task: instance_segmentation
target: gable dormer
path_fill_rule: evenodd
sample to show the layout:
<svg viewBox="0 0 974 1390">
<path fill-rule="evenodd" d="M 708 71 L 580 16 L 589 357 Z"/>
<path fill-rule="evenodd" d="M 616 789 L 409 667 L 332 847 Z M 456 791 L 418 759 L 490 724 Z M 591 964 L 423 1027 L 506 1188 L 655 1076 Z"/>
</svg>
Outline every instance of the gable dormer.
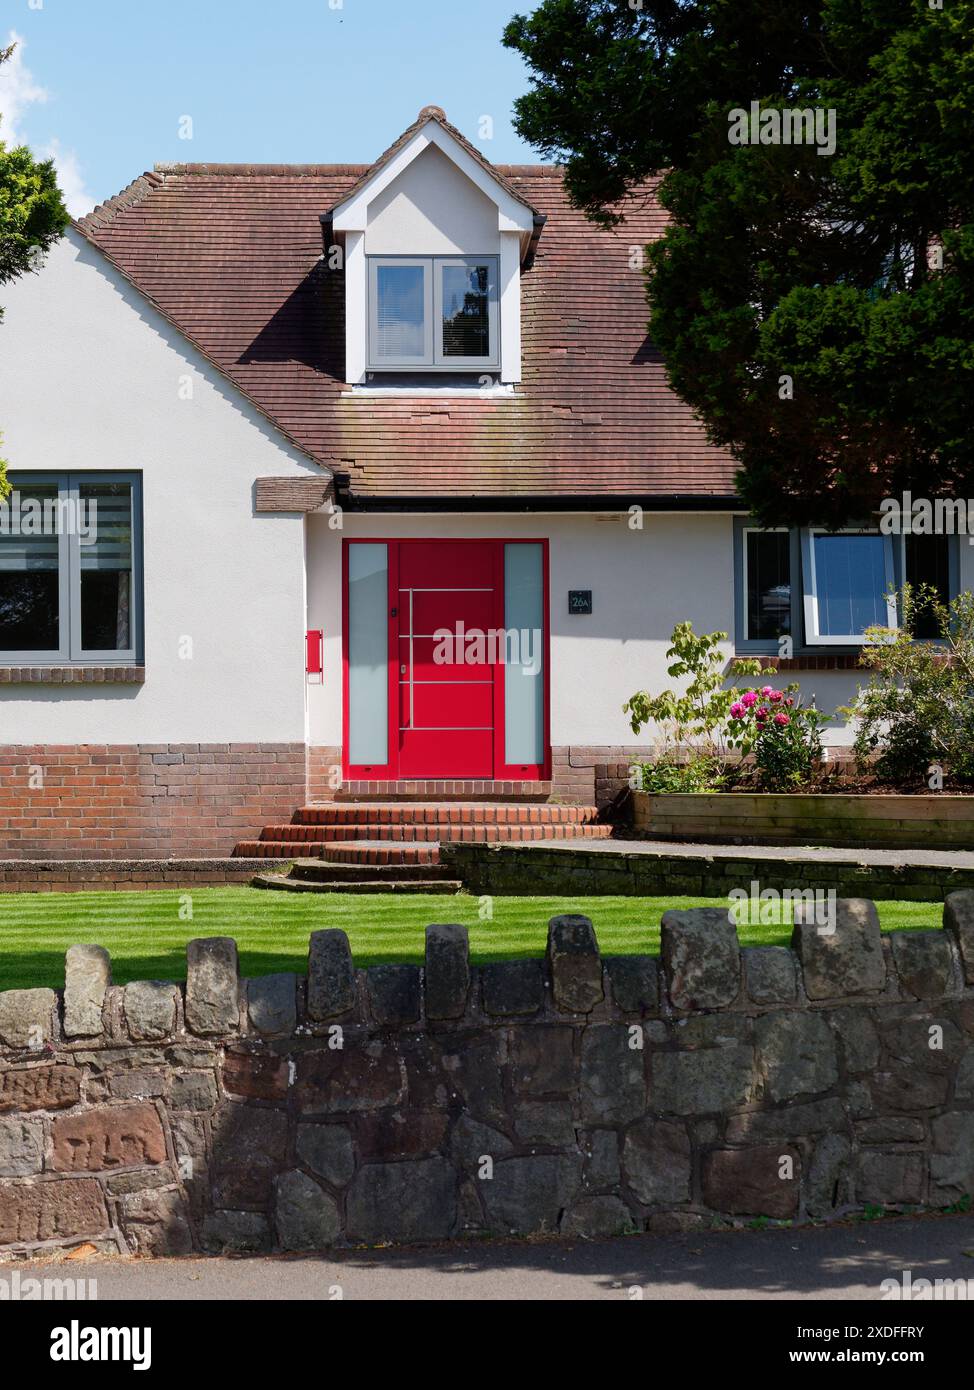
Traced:
<svg viewBox="0 0 974 1390">
<path fill-rule="evenodd" d="M 490 377 L 507 384 L 521 379 L 520 280 L 522 267 L 544 220 L 447 120 L 439 107 L 425 107 L 415 122 L 328 215 L 322 217 L 334 237 L 344 239 L 346 311 L 346 380 L 352 384 L 391 383 L 405 376 L 436 380 Z"/>
</svg>

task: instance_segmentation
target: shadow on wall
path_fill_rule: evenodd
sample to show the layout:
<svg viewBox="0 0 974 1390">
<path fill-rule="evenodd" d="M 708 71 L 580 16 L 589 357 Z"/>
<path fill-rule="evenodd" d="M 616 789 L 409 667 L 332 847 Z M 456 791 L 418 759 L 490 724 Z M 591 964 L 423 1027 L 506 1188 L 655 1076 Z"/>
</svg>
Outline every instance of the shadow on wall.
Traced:
<svg viewBox="0 0 974 1390">
<path fill-rule="evenodd" d="M 93 1245 L 145 1254 L 291 1251 L 541 1233 L 589 1237 L 837 1218 L 869 1208 L 964 1208 L 974 1190 L 974 892 L 948 898 L 943 931 L 881 933 L 874 903 L 842 899 L 830 931 L 807 922 L 796 927 L 793 947 L 739 948 L 734 923 L 722 909 L 666 913 L 660 957 L 601 957 L 590 921 L 574 915 L 551 920 L 546 958 L 470 967 L 465 928 L 430 926 L 424 967 L 398 964 L 354 970 L 345 933 L 329 929 L 312 935 L 307 978 L 281 974 L 240 982 L 234 941 L 224 937 L 190 943 L 186 989 L 163 981 L 111 986 L 108 953 L 92 945 L 68 951 L 65 990 L 8 991 L 0 996 L 0 1257 Z"/>
<path fill-rule="evenodd" d="M 108 702 L 119 703 L 135 700 L 144 689 L 144 684 L 140 682 L 117 684 L 103 682 L 93 683 L 71 682 L 59 683 L 31 682 L 23 684 L 0 684 L 0 704 L 22 702 L 29 699 L 31 707 L 39 704 L 56 703 L 62 705 L 66 702 L 74 704 L 97 702 L 100 709 Z M 9 739 L 8 748 L 24 744 L 24 734 L 15 727 L 7 725 L 4 729 L 5 738 Z"/>
</svg>

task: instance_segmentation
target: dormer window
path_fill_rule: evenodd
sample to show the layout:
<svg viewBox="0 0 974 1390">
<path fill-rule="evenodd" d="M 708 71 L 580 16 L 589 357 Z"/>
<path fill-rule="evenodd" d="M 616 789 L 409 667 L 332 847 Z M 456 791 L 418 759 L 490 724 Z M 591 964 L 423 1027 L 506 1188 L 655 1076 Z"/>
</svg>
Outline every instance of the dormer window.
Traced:
<svg viewBox="0 0 974 1390">
<path fill-rule="evenodd" d="M 393 387 L 454 390 L 457 379 L 489 374 L 503 387 L 521 382 L 521 271 L 530 265 L 544 219 L 447 119 L 439 107 L 429 106 L 330 211 L 321 214 L 329 265 L 334 265 L 333 248 L 341 246 L 345 296 L 345 380 L 360 387 L 399 374 Z"/>
<path fill-rule="evenodd" d="M 369 369 L 383 371 L 402 369 L 473 370 L 496 368 L 499 364 L 499 257 L 485 256 L 396 257 L 369 256 Z"/>
</svg>

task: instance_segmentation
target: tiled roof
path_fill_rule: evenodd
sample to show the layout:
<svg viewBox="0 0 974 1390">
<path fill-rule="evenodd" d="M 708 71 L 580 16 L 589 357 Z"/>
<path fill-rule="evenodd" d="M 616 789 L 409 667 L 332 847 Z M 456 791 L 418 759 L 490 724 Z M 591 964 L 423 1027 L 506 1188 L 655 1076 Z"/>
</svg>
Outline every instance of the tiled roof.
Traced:
<svg viewBox="0 0 974 1390">
<path fill-rule="evenodd" d="M 323 263 L 320 215 L 336 206 L 374 166 L 179 165 L 157 167 L 78 223 L 79 229 L 294 442 L 334 473 L 347 476 L 352 497 L 360 500 L 570 498 L 664 499 L 727 498 L 733 494 L 734 461 L 710 444 L 692 413 L 667 386 L 659 354 L 647 338 L 643 276 L 631 266 L 631 251 L 660 234 L 665 216 L 650 195 L 631 200 L 621 229 L 601 231 L 570 206 L 559 169 L 548 166 L 498 166 L 495 172 L 514 194 L 547 217 L 533 266 L 522 277 L 523 381 L 511 397 L 369 395 L 344 384 L 344 299 L 342 278 Z"/>
</svg>

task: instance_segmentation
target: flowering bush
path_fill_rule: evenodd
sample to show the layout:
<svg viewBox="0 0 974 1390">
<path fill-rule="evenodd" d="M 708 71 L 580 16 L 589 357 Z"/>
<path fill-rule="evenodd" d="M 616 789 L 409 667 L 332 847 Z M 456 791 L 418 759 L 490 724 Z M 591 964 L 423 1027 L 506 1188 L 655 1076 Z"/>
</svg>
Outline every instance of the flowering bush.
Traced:
<svg viewBox="0 0 974 1390">
<path fill-rule="evenodd" d="M 813 707 L 802 708 L 795 684 L 782 691 L 767 687 L 743 690 L 726 687 L 725 656 L 721 648 L 727 633 L 695 634 L 691 622 L 677 624 L 668 651 L 668 675 L 687 681 L 680 693 L 667 689 L 656 695 L 640 691 L 622 706 L 635 733 L 653 721 L 662 734 L 663 750 L 655 762 L 640 768 L 641 788 L 652 793 L 718 790 L 724 777 L 727 751 L 734 749 L 753 754 L 762 784 L 770 790 L 789 789 L 806 781 L 821 750 L 820 729 L 826 718 Z M 732 664 L 733 675 L 754 678 L 774 673 L 757 659 L 739 659 Z"/>
<path fill-rule="evenodd" d="M 730 707 L 727 735 L 729 744 L 753 756 L 762 787 L 769 791 L 793 790 L 808 783 L 822 751 L 821 731 L 828 717 L 815 707 L 802 705 L 797 684 L 792 684 L 781 691 L 770 686 L 743 691 Z"/>
</svg>

